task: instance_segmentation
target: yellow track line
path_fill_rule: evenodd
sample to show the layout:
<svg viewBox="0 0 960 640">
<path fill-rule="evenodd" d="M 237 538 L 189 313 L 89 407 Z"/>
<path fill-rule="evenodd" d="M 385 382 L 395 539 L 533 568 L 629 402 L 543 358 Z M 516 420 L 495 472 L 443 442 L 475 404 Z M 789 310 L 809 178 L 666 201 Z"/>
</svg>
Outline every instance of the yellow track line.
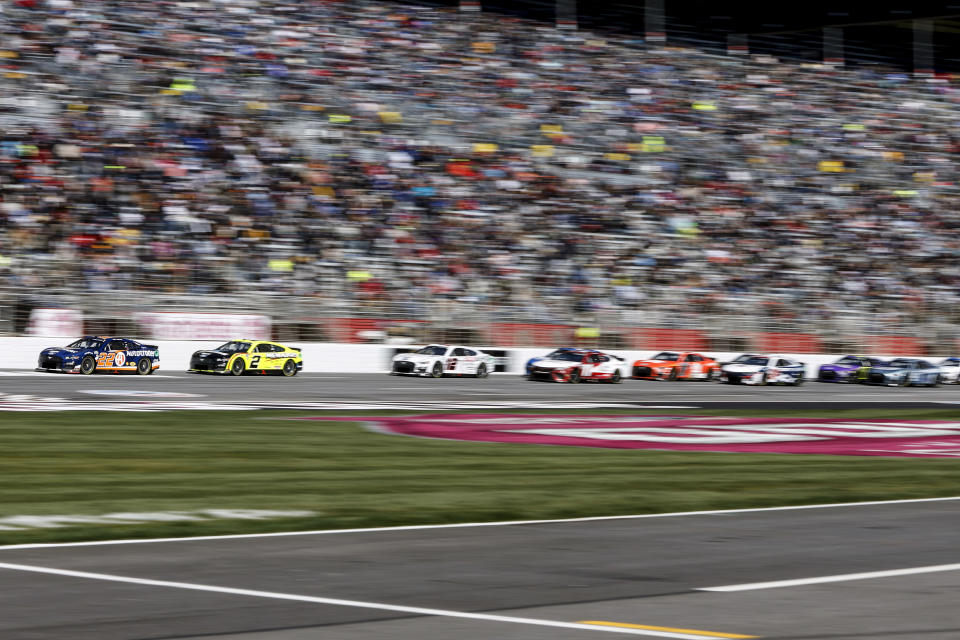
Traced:
<svg viewBox="0 0 960 640">
<path fill-rule="evenodd" d="M 758 638 L 758 636 L 717 632 L 688 629 L 666 627 L 604 621 L 578 621 L 578 624 L 584 624 L 638 629 L 703 635 L 706 638 L 716 638 L 747 639 Z"/>
</svg>

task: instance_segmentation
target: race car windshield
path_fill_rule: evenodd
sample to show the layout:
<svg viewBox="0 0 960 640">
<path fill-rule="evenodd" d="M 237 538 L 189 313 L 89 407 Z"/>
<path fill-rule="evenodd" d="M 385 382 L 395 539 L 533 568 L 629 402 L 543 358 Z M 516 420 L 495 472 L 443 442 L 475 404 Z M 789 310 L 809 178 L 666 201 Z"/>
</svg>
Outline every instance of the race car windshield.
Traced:
<svg viewBox="0 0 960 640">
<path fill-rule="evenodd" d="M 657 354 L 651 358 L 652 360 L 669 361 L 677 361 L 679 358 L 679 354 L 674 352 L 662 352 Z"/>
<path fill-rule="evenodd" d="M 582 356 L 578 354 L 574 353 L 567 352 L 563 352 L 551 358 L 551 359 L 555 360 L 577 362 L 581 362 Z"/>
<path fill-rule="evenodd" d="M 835 362 L 835 364 L 844 365 L 851 365 L 860 366 L 862 361 L 858 358 L 852 357 L 844 357 Z"/>
<path fill-rule="evenodd" d="M 740 364 L 765 366 L 768 362 L 768 358 L 764 357 L 756 356 L 749 356 L 745 355 L 737 358 L 732 362 Z"/>
<path fill-rule="evenodd" d="M 447 348 L 442 346 L 433 345 L 422 348 L 414 353 L 420 354 L 427 355 L 445 355 Z"/>
<path fill-rule="evenodd" d="M 216 348 L 215 351 L 218 351 L 226 353 L 245 353 L 250 347 L 250 343 L 247 342 L 231 341 Z"/>
<path fill-rule="evenodd" d="M 98 339 L 85 338 L 76 341 L 68 345 L 67 348 L 97 348 L 102 344 L 102 340 Z"/>
</svg>

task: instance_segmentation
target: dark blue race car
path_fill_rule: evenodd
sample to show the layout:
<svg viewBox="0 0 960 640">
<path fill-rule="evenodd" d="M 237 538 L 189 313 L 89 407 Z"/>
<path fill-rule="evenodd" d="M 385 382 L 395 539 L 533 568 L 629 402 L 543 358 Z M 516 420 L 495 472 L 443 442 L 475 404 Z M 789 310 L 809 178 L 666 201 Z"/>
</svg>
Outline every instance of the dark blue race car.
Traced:
<svg viewBox="0 0 960 640">
<path fill-rule="evenodd" d="M 126 338 L 95 336 L 86 336 L 64 347 L 55 347 L 44 349 L 39 355 L 37 371 L 69 373 L 77 373 L 88 375 L 98 372 L 121 373 L 136 373 L 140 375 L 149 375 L 159 368 L 159 351 L 157 345 L 148 345 Z"/>
<path fill-rule="evenodd" d="M 848 355 L 841 358 L 833 363 L 821 365 L 818 371 L 817 382 L 826 382 L 859 383 L 866 380 L 872 367 L 886 366 L 887 362 L 878 358 L 865 356 Z"/>
</svg>

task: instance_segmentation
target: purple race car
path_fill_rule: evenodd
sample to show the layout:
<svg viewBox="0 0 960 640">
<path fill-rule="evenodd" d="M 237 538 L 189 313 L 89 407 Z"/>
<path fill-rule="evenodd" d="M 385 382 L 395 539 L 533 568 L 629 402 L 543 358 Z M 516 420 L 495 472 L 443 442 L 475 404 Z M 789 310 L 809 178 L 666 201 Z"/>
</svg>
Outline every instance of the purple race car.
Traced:
<svg viewBox="0 0 960 640">
<path fill-rule="evenodd" d="M 887 362 L 878 358 L 872 357 L 847 355 L 830 364 L 820 365 L 816 381 L 824 382 L 859 383 L 865 381 L 871 368 L 875 366 L 885 366 Z"/>
</svg>

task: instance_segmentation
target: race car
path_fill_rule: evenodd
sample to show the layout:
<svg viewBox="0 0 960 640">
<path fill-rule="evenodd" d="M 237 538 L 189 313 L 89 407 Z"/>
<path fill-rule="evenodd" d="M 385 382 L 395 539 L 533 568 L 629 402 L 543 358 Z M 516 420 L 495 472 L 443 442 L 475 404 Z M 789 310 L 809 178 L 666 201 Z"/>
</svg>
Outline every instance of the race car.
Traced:
<svg viewBox="0 0 960 640">
<path fill-rule="evenodd" d="M 897 358 L 881 367 L 873 367 L 865 380 L 865 384 L 891 386 L 927 386 L 934 387 L 940 385 L 942 378 L 941 368 L 925 360 L 916 358 Z"/>
<path fill-rule="evenodd" d="M 770 355 L 744 354 L 731 361 L 721 365 L 720 381 L 731 384 L 748 384 L 752 385 L 785 384 L 797 386 L 803 384 L 805 377 L 805 364 L 782 355 Z"/>
<path fill-rule="evenodd" d="M 821 365 L 818 370 L 817 382 L 859 383 L 866 379 L 872 367 L 885 365 L 887 362 L 878 358 L 863 356 L 848 355 L 842 357 L 833 363 Z"/>
<path fill-rule="evenodd" d="M 583 347 L 561 347 L 546 355 L 530 358 L 525 365 L 525 374 L 529 376 L 534 364 L 541 361 L 552 359 L 564 353 L 583 350 Z"/>
<path fill-rule="evenodd" d="M 561 352 L 555 352 L 550 359 L 545 359 L 535 363 L 532 367 L 529 376 L 529 380 L 541 380 L 559 382 L 577 383 L 587 380 L 594 380 L 616 384 L 620 383 L 625 376 L 629 375 L 629 366 L 622 358 L 594 350 L 573 350 Z"/>
<path fill-rule="evenodd" d="M 485 378 L 496 369 L 496 357 L 474 348 L 457 345 L 445 345 L 431 344 L 413 352 L 396 354 L 392 359 L 390 375 L 412 375 L 438 378 L 448 375 L 470 375 L 480 378 Z"/>
<path fill-rule="evenodd" d="M 213 349 L 196 351 L 191 355 L 189 373 L 227 374 L 239 376 L 249 373 L 266 374 L 271 373 L 291 377 L 303 369 L 301 349 L 297 347 L 290 347 L 274 342 L 246 339 L 234 339 Z"/>
<path fill-rule="evenodd" d="M 159 367 L 159 353 L 158 346 L 144 344 L 128 338 L 97 336 L 85 336 L 64 347 L 53 347 L 44 349 L 39 356 L 36 371 L 70 373 L 89 375 L 96 372 L 151 374 Z"/>
<path fill-rule="evenodd" d="M 937 364 L 941 372 L 941 382 L 945 384 L 960 384 L 960 357 L 948 357 Z"/>
<path fill-rule="evenodd" d="M 696 353 L 664 351 L 655 355 L 648 359 L 642 359 L 634 362 L 632 373 L 632 378 L 652 380 L 696 380 L 711 381 L 719 374 L 720 365 L 712 358 Z"/>
</svg>

